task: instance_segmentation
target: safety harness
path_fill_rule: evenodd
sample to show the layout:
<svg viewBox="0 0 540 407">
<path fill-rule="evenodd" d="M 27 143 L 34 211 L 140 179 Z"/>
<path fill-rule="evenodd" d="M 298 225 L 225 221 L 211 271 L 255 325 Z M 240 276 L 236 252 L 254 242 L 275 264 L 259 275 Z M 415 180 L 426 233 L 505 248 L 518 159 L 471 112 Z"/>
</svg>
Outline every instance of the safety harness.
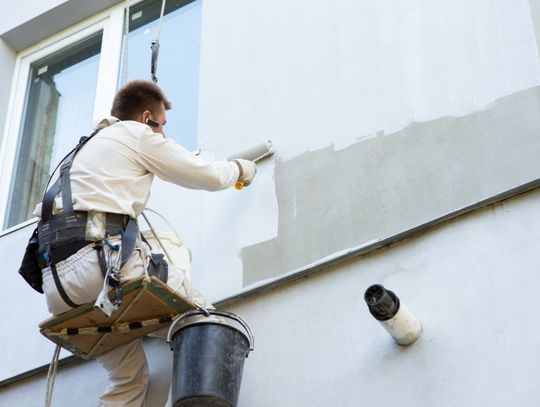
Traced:
<svg viewBox="0 0 540 407">
<path fill-rule="evenodd" d="M 69 257 L 85 246 L 94 242 L 94 247 L 97 251 L 101 271 L 105 279 L 115 290 L 115 297 L 116 305 L 121 305 L 121 288 L 119 271 L 125 264 L 133 252 L 139 231 L 136 221 L 128 215 L 88 211 L 74 211 L 73 207 L 70 180 L 70 170 L 76 155 L 84 145 L 103 128 L 98 126 L 89 136 L 82 137 L 77 145 L 59 164 L 60 170 L 59 176 L 53 185 L 47 189 L 42 202 L 42 217 L 38 225 L 38 238 L 39 242 L 38 259 L 42 268 L 50 267 L 55 285 L 63 301 L 72 308 L 79 305 L 72 301 L 61 284 L 56 267 L 57 263 Z M 109 252 L 118 250 L 120 258 L 119 267 L 114 267 L 106 256 L 105 247 L 109 247 Z M 62 196 L 62 202 L 63 208 L 61 212 L 53 215 L 54 200 L 60 192 Z M 110 242 L 109 236 L 121 235 L 121 247 Z M 101 228 L 101 233 L 90 233 L 89 230 L 98 219 L 98 229 Z"/>
</svg>

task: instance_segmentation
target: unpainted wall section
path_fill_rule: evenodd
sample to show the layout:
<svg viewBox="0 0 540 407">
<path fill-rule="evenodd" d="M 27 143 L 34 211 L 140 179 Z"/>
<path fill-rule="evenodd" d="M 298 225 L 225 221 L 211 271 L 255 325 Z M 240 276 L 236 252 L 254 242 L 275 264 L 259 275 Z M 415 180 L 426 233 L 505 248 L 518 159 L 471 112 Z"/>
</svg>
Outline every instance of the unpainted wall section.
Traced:
<svg viewBox="0 0 540 407">
<path fill-rule="evenodd" d="M 540 391 L 536 383 L 540 368 L 534 361 L 539 357 L 540 330 L 534 317 L 527 311 L 535 308 L 539 283 L 537 249 L 540 244 L 540 218 L 534 215 L 540 210 L 540 190 L 536 190 L 436 227 L 427 233 L 271 291 L 255 295 L 228 308 L 247 320 L 255 336 L 255 350 L 245 362 L 239 407 L 313 407 L 375 405 L 388 406 L 396 404 L 421 407 L 482 406 L 504 407 L 518 402 L 520 407 L 536 407 L 540 400 Z M 363 299 L 364 290 L 373 283 L 380 283 L 394 291 L 422 322 L 423 331 L 418 341 L 410 347 L 399 347 L 369 313 Z M 55 390 L 55 405 L 68 406 L 76 400 L 79 407 L 94 406 L 105 377 L 94 361 L 85 364 L 61 368 Z M 150 407 L 160 406 L 166 395 L 171 351 L 154 340 L 146 342 L 153 379 Z M 2 389 L 0 397 L 14 405 L 28 407 L 28 389 L 33 389 L 33 401 L 45 386 L 44 375 L 39 378 Z M 75 385 L 83 376 L 86 386 Z"/>
</svg>

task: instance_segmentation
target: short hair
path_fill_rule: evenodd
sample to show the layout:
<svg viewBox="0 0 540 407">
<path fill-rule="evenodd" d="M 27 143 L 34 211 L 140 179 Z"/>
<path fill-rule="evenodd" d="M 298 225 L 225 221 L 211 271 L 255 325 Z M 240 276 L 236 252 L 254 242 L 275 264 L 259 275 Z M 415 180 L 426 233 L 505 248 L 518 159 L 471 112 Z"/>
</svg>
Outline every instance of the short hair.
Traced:
<svg viewBox="0 0 540 407">
<path fill-rule="evenodd" d="M 114 98 L 111 111 L 111 115 L 121 120 L 134 120 L 142 113 L 146 110 L 150 110 L 154 114 L 161 109 L 161 102 L 167 111 L 171 108 L 171 104 L 166 98 L 163 92 L 157 85 L 150 81 L 142 80 L 132 80 L 121 87 L 117 92 Z"/>
</svg>

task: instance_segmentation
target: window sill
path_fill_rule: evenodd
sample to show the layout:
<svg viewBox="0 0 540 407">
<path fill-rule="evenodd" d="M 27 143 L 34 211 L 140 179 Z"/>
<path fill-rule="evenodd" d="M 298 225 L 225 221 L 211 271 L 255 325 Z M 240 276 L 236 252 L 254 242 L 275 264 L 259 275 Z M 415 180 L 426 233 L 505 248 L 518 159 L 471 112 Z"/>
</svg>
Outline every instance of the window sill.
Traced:
<svg viewBox="0 0 540 407">
<path fill-rule="evenodd" d="M 18 224 L 0 232 L 0 238 L 15 232 L 39 221 L 39 218 L 36 217 L 19 224 Z"/>
</svg>

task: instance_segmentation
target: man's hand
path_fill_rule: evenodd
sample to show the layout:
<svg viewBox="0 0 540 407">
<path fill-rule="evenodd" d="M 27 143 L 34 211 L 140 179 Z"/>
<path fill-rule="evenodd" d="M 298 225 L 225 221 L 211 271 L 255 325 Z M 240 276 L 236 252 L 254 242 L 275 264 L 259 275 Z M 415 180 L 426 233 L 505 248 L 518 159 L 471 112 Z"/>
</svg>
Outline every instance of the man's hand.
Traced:
<svg viewBox="0 0 540 407">
<path fill-rule="evenodd" d="M 236 159 L 232 161 L 238 166 L 239 172 L 238 182 L 234 185 L 236 189 L 241 189 L 245 186 L 247 186 L 251 183 L 254 178 L 256 174 L 257 170 L 255 163 L 251 161 L 243 159 Z"/>
</svg>

